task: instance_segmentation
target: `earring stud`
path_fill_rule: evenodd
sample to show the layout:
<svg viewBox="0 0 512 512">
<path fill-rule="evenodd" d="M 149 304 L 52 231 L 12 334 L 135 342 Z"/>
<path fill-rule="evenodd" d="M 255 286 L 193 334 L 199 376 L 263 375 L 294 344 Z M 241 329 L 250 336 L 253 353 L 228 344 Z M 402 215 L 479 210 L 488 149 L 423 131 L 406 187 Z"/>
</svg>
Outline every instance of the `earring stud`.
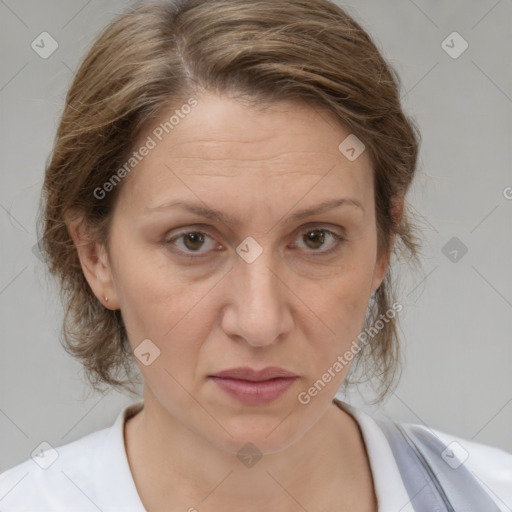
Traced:
<svg viewBox="0 0 512 512">
<path fill-rule="evenodd" d="M 104 298 L 105 302 L 108 302 L 109 298 L 108 300 L 108 297 L 105 296 Z"/>
</svg>

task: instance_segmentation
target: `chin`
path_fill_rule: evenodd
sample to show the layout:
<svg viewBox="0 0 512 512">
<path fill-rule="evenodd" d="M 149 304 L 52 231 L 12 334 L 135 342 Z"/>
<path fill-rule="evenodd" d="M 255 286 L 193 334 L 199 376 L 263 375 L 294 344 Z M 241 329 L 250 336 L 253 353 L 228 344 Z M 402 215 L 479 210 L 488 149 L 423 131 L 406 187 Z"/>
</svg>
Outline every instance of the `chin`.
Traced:
<svg viewBox="0 0 512 512">
<path fill-rule="evenodd" d="M 230 419 L 226 418 L 221 422 L 224 428 L 220 430 L 222 438 L 214 442 L 227 452 L 236 455 L 240 455 L 240 451 L 254 451 L 263 455 L 281 452 L 298 440 L 306 433 L 307 429 L 289 416 L 281 412 L 275 415 L 266 415 L 258 418 L 256 414 L 238 415 Z M 281 410 L 289 410 L 284 408 Z"/>
</svg>

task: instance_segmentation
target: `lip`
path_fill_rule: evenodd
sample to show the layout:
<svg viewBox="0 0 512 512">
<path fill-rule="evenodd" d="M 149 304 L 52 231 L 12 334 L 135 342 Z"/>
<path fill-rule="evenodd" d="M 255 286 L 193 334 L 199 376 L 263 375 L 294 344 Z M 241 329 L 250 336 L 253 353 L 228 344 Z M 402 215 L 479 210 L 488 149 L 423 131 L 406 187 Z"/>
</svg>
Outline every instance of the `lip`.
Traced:
<svg viewBox="0 0 512 512">
<path fill-rule="evenodd" d="M 249 367 L 239 367 L 225 370 L 209 376 L 211 377 L 215 377 L 241 380 L 257 382 L 283 377 L 288 378 L 297 377 L 297 375 L 280 367 L 270 366 L 259 370 L 255 370 Z"/>
<path fill-rule="evenodd" d="M 271 402 L 286 392 L 298 377 L 298 376 L 286 370 L 276 367 L 268 367 L 258 371 L 247 367 L 242 367 L 223 371 L 208 377 L 222 389 L 240 402 L 246 405 L 263 405 Z"/>
</svg>

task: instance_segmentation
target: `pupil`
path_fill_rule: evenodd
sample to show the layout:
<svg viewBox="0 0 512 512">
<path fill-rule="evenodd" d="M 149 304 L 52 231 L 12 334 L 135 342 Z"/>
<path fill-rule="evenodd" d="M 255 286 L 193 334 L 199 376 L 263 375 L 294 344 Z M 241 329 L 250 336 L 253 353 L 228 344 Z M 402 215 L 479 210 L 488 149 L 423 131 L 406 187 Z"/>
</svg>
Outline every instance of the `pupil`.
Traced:
<svg viewBox="0 0 512 512">
<path fill-rule="evenodd" d="M 204 237 L 199 233 L 189 233 L 185 238 L 185 242 L 188 248 L 191 249 L 197 249 L 201 247 L 202 243 L 204 243 Z M 187 243 L 192 240 L 192 244 Z"/>
<path fill-rule="evenodd" d="M 315 242 L 319 242 L 320 247 L 323 244 L 325 236 L 322 230 L 313 230 L 315 231 L 310 231 L 307 235 L 308 240 Z"/>
</svg>

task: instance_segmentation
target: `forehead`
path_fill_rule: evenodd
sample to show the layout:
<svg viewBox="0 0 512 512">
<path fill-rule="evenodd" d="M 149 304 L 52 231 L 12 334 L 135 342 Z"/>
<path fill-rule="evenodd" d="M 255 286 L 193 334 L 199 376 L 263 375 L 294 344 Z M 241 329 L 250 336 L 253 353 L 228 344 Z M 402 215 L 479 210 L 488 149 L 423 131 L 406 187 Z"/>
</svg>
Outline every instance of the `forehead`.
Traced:
<svg viewBox="0 0 512 512">
<path fill-rule="evenodd" d="M 330 159 L 334 156 L 338 157 L 338 146 L 342 139 L 350 134 L 350 130 L 336 121 L 332 114 L 318 107 L 289 101 L 281 101 L 277 103 L 256 105 L 207 92 L 198 99 L 198 105 L 183 117 L 172 116 L 174 109 L 165 113 L 154 123 L 152 133 L 167 126 L 171 133 L 164 132 L 161 136 L 162 140 L 156 140 L 157 146 L 152 153 L 154 157 L 171 149 L 174 157 L 190 157 L 191 150 L 196 157 L 210 160 L 215 159 L 225 159 L 262 160 L 280 156 L 287 150 L 296 153 L 315 153 L 315 158 Z M 175 124 L 171 127 L 165 124 L 172 117 Z M 264 154 L 253 154 L 255 147 Z"/>
<path fill-rule="evenodd" d="M 221 191 L 224 198 L 228 196 L 239 202 L 246 196 L 251 197 L 260 193 L 274 198 L 281 192 L 286 203 L 307 194 L 313 199 L 325 200 L 327 195 L 335 187 L 348 194 L 358 195 L 362 202 L 369 200 L 372 193 L 372 171 L 369 157 L 365 151 L 352 162 L 340 151 L 339 146 L 352 132 L 339 124 L 331 115 L 312 106 L 290 102 L 282 102 L 261 106 L 252 106 L 229 98 L 208 93 L 197 98 L 197 106 L 180 115 L 175 115 L 172 125 L 169 121 L 176 111 L 176 107 L 162 115 L 143 136 L 140 141 L 152 139 L 154 146 L 140 162 L 124 187 L 123 194 L 131 198 L 132 206 L 153 207 L 165 201 L 184 197 L 214 199 Z"/>
</svg>

